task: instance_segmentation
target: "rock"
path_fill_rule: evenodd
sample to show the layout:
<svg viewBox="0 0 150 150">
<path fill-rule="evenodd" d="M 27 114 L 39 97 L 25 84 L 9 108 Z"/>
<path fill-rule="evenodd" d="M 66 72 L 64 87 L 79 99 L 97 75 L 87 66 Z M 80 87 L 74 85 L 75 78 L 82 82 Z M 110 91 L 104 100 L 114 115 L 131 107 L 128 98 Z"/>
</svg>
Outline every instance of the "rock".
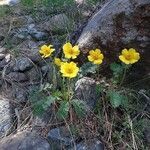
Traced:
<svg viewBox="0 0 150 150">
<path fill-rule="evenodd" d="M 40 82 L 40 79 L 42 74 L 39 73 L 41 72 L 37 69 L 39 68 L 35 68 L 35 67 L 31 69 L 26 73 L 28 77 L 30 83 L 39 82 Z"/>
<path fill-rule="evenodd" d="M 6 48 L 2 47 L 0 47 L 0 53 L 6 53 Z"/>
<path fill-rule="evenodd" d="M 12 125 L 11 123 L 12 123 L 11 119 L 10 108 L 9 101 L 7 99 L 3 98 L 0 96 L 0 117 L 1 115 L 0 120 L 0 138 L 8 134 L 10 130 Z"/>
<path fill-rule="evenodd" d="M 17 4 L 21 1 L 19 0 L 6 0 L 8 1 L 8 5 L 11 5 L 12 6 Z"/>
<path fill-rule="evenodd" d="M 63 127 L 55 128 L 49 131 L 48 135 L 48 139 L 51 145 L 51 148 L 57 150 L 63 149 L 64 147 L 64 149 L 68 146 L 74 145 L 73 144 L 75 139 L 74 139 L 68 129 L 68 127 L 67 129 L 64 125 Z"/>
<path fill-rule="evenodd" d="M 21 132 L 20 132 L 14 135 L 11 135 L 2 139 L 0 142 L 1 148 L 1 150 L 51 150 L 51 147 L 47 141 L 47 140 L 41 137 L 35 133 L 30 131 L 23 131 Z"/>
<path fill-rule="evenodd" d="M 67 30 L 67 26 L 70 22 L 69 18 L 64 14 L 60 14 L 56 15 L 49 19 L 49 21 L 41 25 L 42 28 L 43 26 L 44 30 L 48 31 L 52 32 L 51 31 L 55 32 L 56 30 L 56 32 L 59 31 L 63 31 L 63 32 Z"/>
<path fill-rule="evenodd" d="M 0 35 L 0 41 L 3 41 L 5 37 L 2 35 Z"/>
<path fill-rule="evenodd" d="M 23 57 L 19 58 L 18 58 L 15 63 L 14 70 L 15 71 L 26 71 L 32 68 L 33 67 L 33 63 L 32 62 L 29 58 Z"/>
<path fill-rule="evenodd" d="M 83 141 L 77 144 L 76 146 L 76 150 L 104 150 L 104 146 L 101 141 L 100 141 L 96 139 L 92 139 L 84 141 Z M 73 148 L 69 150 L 74 150 L 74 148 Z"/>
<path fill-rule="evenodd" d="M 0 61 L 4 59 L 5 58 L 5 54 L 0 54 Z"/>
<path fill-rule="evenodd" d="M 0 60 L 0 71 L 2 71 L 5 66 L 9 63 L 10 59 L 9 57 L 5 56 L 5 60 L 4 58 L 1 62 Z"/>
<path fill-rule="evenodd" d="M 100 95 L 97 94 L 96 88 L 96 84 L 95 80 L 92 79 L 87 77 L 85 77 L 80 79 L 76 82 L 75 87 L 75 97 L 80 100 L 84 101 L 87 105 L 88 109 L 90 109 L 91 110 L 95 108 L 97 100 L 100 98 Z"/>
<path fill-rule="evenodd" d="M 30 34 L 32 38 L 38 41 L 44 41 L 48 39 L 49 37 L 48 33 L 42 32 L 43 31 L 38 31 L 35 26 L 35 24 L 31 24 L 27 27 L 28 29 L 28 33 Z"/>
<path fill-rule="evenodd" d="M 32 38 L 38 41 L 44 41 L 48 39 L 49 37 L 49 35 L 47 33 L 38 31 L 36 33 L 32 33 L 31 36 Z"/>
<path fill-rule="evenodd" d="M 119 54 L 123 48 L 133 48 L 137 49 L 140 53 L 142 58 L 140 62 L 146 64 L 142 67 L 149 69 L 150 67 L 150 66 L 147 65 L 150 64 L 150 60 L 149 57 L 150 53 L 149 48 L 149 43 L 150 39 L 149 37 L 149 33 L 150 19 L 149 12 L 150 14 L 150 1 L 148 0 L 131 0 L 133 1 L 127 0 L 111 0 L 105 4 L 97 13 L 92 16 L 85 28 L 84 28 L 82 33 L 77 42 L 78 43 L 80 48 L 84 54 L 87 54 L 91 49 L 100 48 L 105 55 L 106 62 L 113 62 L 118 59 Z M 82 58 L 81 62 L 84 59 Z"/>
<path fill-rule="evenodd" d="M 24 73 L 16 72 L 12 72 L 10 73 L 5 77 L 9 80 L 12 81 L 20 82 L 23 82 L 28 80 L 26 75 Z"/>
<path fill-rule="evenodd" d="M 28 98 L 27 99 L 28 95 L 27 90 L 16 86 L 13 86 L 12 89 L 13 89 L 12 92 L 13 95 L 12 95 L 14 99 L 18 102 L 23 103 L 27 102 Z"/>
</svg>

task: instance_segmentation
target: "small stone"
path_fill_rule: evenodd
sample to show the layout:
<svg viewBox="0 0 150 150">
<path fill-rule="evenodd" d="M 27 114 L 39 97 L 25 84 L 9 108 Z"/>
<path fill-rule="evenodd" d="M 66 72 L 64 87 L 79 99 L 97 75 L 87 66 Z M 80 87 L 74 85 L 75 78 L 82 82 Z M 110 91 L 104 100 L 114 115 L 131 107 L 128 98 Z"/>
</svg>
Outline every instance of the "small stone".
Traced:
<svg viewBox="0 0 150 150">
<path fill-rule="evenodd" d="M 11 125 L 11 119 L 10 108 L 9 101 L 7 99 L 0 97 L 0 117 L 1 115 L 0 120 L 0 139 L 2 137 L 10 131 L 11 127 L 12 123 Z"/>
<path fill-rule="evenodd" d="M 5 58 L 5 54 L 0 54 L 0 61 L 4 59 Z"/>
<path fill-rule="evenodd" d="M 2 35 L 0 35 L 0 41 L 3 41 L 5 37 Z"/>
<path fill-rule="evenodd" d="M 96 104 L 97 101 L 100 96 L 100 95 L 97 94 L 96 89 L 96 84 L 95 80 L 92 79 L 87 77 L 83 77 L 85 78 L 82 78 L 76 82 L 75 89 L 75 98 L 76 98 L 85 102 L 89 108 L 91 110 L 95 108 Z"/>
<path fill-rule="evenodd" d="M 35 132 L 27 131 L 24 131 L 20 132 L 16 133 L 18 134 L 13 135 L 13 134 L 9 136 L 4 138 L 0 141 L 1 149 L 2 150 L 51 150 L 51 147 L 47 141 L 47 140 L 41 137 L 37 134 Z"/>
<path fill-rule="evenodd" d="M 68 129 L 69 128 L 67 128 L 63 126 L 64 127 L 55 128 L 49 131 L 48 135 L 48 139 L 50 143 L 52 148 L 55 149 L 61 149 L 66 147 L 69 146 L 73 145 L 74 139 L 70 133 Z"/>
<path fill-rule="evenodd" d="M 101 141 L 100 141 L 96 139 L 94 139 L 90 140 L 92 139 L 84 141 L 83 141 L 76 145 L 76 150 L 104 150 L 104 146 Z M 74 150 L 74 148 L 73 148 L 69 150 Z"/>
<path fill-rule="evenodd" d="M 14 71 L 26 71 L 32 68 L 33 67 L 33 63 L 32 63 L 30 59 L 29 61 L 29 59 L 25 57 L 20 57 L 22 58 L 17 59 L 14 67 Z"/>
<path fill-rule="evenodd" d="M 47 40 L 49 35 L 48 34 L 44 32 L 39 32 L 38 30 L 38 32 L 31 34 L 31 37 L 38 41 L 43 41 Z"/>
<path fill-rule="evenodd" d="M 8 74 L 7 77 L 10 81 L 23 82 L 28 80 L 26 75 L 23 73 L 16 72 L 12 72 Z"/>
<path fill-rule="evenodd" d="M 11 55 L 9 54 L 8 53 L 5 57 L 5 59 L 7 63 L 10 62 L 11 58 Z"/>
<path fill-rule="evenodd" d="M 5 53 L 6 52 L 6 48 L 2 47 L 0 47 L 0 53 Z"/>
<path fill-rule="evenodd" d="M 6 59 L 2 59 L 4 60 L 0 61 L 0 71 L 2 71 L 4 67 L 9 63 L 5 61 L 7 60 Z"/>
</svg>

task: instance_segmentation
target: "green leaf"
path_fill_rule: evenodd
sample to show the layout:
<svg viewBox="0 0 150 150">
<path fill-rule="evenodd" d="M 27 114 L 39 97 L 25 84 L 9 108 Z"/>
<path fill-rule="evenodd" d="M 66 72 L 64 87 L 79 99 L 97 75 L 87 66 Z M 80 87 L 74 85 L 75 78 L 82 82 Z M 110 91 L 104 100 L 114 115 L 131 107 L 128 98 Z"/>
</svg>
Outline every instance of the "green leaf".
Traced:
<svg viewBox="0 0 150 150">
<path fill-rule="evenodd" d="M 111 105 L 115 108 L 119 107 L 121 104 L 122 106 L 125 98 L 125 96 L 121 94 L 117 91 L 113 91 L 109 93 L 110 101 Z"/>
<path fill-rule="evenodd" d="M 47 110 L 50 105 L 55 102 L 56 98 L 52 96 L 48 96 L 45 101 L 44 100 L 42 106 L 44 110 Z"/>
<path fill-rule="evenodd" d="M 57 114 L 58 118 L 61 119 L 66 119 L 68 117 L 69 109 L 69 102 L 67 101 L 61 101 L 60 104 Z"/>
<path fill-rule="evenodd" d="M 33 114 L 36 115 L 41 116 L 45 111 L 42 105 L 46 98 L 46 97 L 42 92 L 36 91 L 37 92 L 33 92 L 33 93 L 29 95 L 29 99 L 31 103 L 32 111 L 33 109 Z"/>
<path fill-rule="evenodd" d="M 48 108 L 56 99 L 55 97 L 51 96 L 47 96 L 42 92 L 37 91 L 33 93 L 29 96 L 30 103 L 31 101 L 31 105 L 33 112 L 33 114 L 38 116 L 42 116 Z"/>
<path fill-rule="evenodd" d="M 82 100 L 74 99 L 71 101 L 75 111 L 78 117 L 83 117 L 85 115 L 86 109 L 86 105 Z"/>
<path fill-rule="evenodd" d="M 81 72 L 82 76 L 89 74 L 87 73 L 92 73 L 92 74 L 96 73 L 96 72 L 98 65 L 95 65 L 89 62 L 88 62 L 84 64 L 83 64 L 81 68 Z"/>
<path fill-rule="evenodd" d="M 117 74 L 121 74 L 123 71 L 123 66 L 119 64 L 115 63 L 113 63 L 110 65 L 110 69 L 114 72 L 113 73 Z"/>
</svg>

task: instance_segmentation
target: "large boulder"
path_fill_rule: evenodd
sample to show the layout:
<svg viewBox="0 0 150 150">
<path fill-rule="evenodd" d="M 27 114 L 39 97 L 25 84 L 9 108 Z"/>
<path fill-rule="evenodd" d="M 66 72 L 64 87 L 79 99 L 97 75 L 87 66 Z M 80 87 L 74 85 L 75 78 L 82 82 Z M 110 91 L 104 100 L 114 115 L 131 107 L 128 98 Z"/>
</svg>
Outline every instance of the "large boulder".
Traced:
<svg viewBox="0 0 150 150">
<path fill-rule="evenodd" d="M 14 135 L 11 135 L 2 139 L 0 142 L 1 147 L 0 149 L 3 150 L 51 150 L 51 148 L 49 144 L 46 139 L 45 139 L 41 137 L 35 133 L 30 131 L 22 131 L 24 132 L 20 132 Z"/>
<path fill-rule="evenodd" d="M 5 99 L 7 98 L 2 98 L 0 95 L 0 117 L 1 115 L 0 120 L 0 138 L 8 134 L 12 127 L 12 121 L 10 111 L 10 107 L 9 100 Z"/>
<path fill-rule="evenodd" d="M 149 68 L 150 60 L 149 58 L 150 54 L 149 47 L 149 43 L 150 39 L 149 38 L 150 16 L 150 1 L 148 0 L 110 0 L 108 3 L 104 4 L 104 5 L 97 13 L 93 15 L 82 32 L 77 42 L 78 43 L 80 48 L 84 54 L 88 53 L 90 49 L 96 48 L 100 48 L 103 52 L 105 55 L 105 59 L 107 62 L 111 62 L 115 60 L 118 60 L 118 56 L 122 49 L 125 48 L 134 48 L 138 50 L 141 54 L 141 58 L 140 62 L 144 62 L 140 64 L 147 64 L 143 67 L 146 67 L 146 65 L 148 70 Z"/>
</svg>

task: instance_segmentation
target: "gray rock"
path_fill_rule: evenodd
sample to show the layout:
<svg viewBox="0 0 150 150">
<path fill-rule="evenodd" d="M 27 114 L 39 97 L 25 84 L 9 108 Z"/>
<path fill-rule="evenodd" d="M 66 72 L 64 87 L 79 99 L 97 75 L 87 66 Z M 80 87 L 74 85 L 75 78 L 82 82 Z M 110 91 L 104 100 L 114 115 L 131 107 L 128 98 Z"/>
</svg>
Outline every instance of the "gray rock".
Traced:
<svg viewBox="0 0 150 150">
<path fill-rule="evenodd" d="M 0 61 L 4 59 L 5 58 L 5 54 L 0 54 Z"/>
<path fill-rule="evenodd" d="M 49 131 L 48 135 L 48 139 L 50 143 L 52 148 L 56 150 L 61 150 L 59 149 L 66 148 L 68 146 L 73 146 L 74 142 L 75 139 L 74 139 L 68 129 L 64 126 L 63 127 L 55 128 Z"/>
<path fill-rule="evenodd" d="M 10 130 L 12 125 L 11 123 L 11 119 L 10 108 L 9 101 L 7 99 L 3 98 L 0 96 L 0 117 L 1 115 L 0 120 L 0 138 L 4 136 L 5 134 L 6 136 L 8 132 L 9 133 Z"/>
<path fill-rule="evenodd" d="M 1 61 L 0 62 L 0 71 L 2 71 L 5 66 L 9 63 L 10 59 L 6 57 L 4 57 L 6 58 Z"/>
<path fill-rule="evenodd" d="M 104 150 L 104 146 L 101 141 L 100 141 L 96 139 L 91 139 L 93 140 L 88 140 L 81 142 L 76 145 L 76 148 L 72 148 L 68 150 L 75 150 L 73 149 L 80 150 Z"/>
<path fill-rule="evenodd" d="M 0 35 L 0 41 L 3 41 L 5 37 L 2 35 Z"/>
<path fill-rule="evenodd" d="M 14 70 L 15 71 L 26 71 L 32 68 L 33 66 L 33 64 L 30 59 L 25 57 L 20 57 L 22 58 L 18 58 L 15 63 Z"/>
<path fill-rule="evenodd" d="M 49 35 L 47 33 L 38 31 L 36 32 L 31 34 L 31 37 L 34 39 L 38 41 L 44 41 L 48 39 Z"/>
<path fill-rule="evenodd" d="M 1 149 L 2 150 L 51 150 L 51 146 L 49 144 L 46 139 L 43 138 L 38 135 L 37 134 L 30 131 L 24 131 L 20 132 L 14 135 L 9 136 L 4 138 L 0 141 Z"/>
<path fill-rule="evenodd" d="M 87 105 L 88 109 L 86 110 L 90 109 L 91 110 L 95 108 L 97 100 L 100 98 L 100 95 L 97 94 L 96 88 L 96 84 L 95 80 L 92 79 L 87 77 L 85 77 L 80 79 L 76 82 L 75 87 L 75 97 L 80 100 L 84 101 Z"/>
<path fill-rule="evenodd" d="M 7 0 L 9 5 L 12 6 L 17 4 L 21 1 L 19 0 Z"/>
<path fill-rule="evenodd" d="M 6 52 L 6 48 L 2 47 L 0 47 L 0 53 L 5 53 Z"/>
<path fill-rule="evenodd" d="M 12 81 L 20 82 L 23 82 L 28 80 L 26 75 L 24 73 L 16 72 L 12 72 L 10 73 L 5 77 L 9 80 Z"/>
<path fill-rule="evenodd" d="M 27 90 L 19 87 L 14 86 L 12 87 L 13 91 L 12 89 L 12 95 L 15 100 L 20 103 L 22 103 L 27 102 L 28 98 L 27 97 L 28 95 Z"/>
<path fill-rule="evenodd" d="M 35 68 L 35 67 L 31 69 L 26 73 L 28 77 L 30 83 L 32 83 L 40 81 L 41 75 L 39 70 L 37 69 L 39 68 Z"/>
</svg>

